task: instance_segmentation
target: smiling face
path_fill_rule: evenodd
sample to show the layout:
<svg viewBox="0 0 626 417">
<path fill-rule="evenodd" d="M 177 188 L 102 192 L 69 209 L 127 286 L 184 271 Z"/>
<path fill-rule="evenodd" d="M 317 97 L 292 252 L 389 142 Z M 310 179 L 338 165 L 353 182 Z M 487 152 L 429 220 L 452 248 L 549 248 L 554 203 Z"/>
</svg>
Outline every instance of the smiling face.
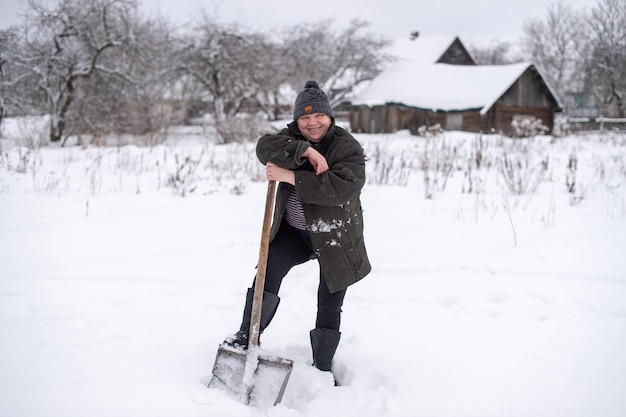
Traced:
<svg viewBox="0 0 626 417">
<path fill-rule="evenodd" d="M 297 119 L 297 124 L 300 131 L 309 141 L 316 143 L 322 139 L 328 131 L 331 125 L 331 119 L 326 113 L 313 113 L 311 114 L 306 114 Z"/>
</svg>

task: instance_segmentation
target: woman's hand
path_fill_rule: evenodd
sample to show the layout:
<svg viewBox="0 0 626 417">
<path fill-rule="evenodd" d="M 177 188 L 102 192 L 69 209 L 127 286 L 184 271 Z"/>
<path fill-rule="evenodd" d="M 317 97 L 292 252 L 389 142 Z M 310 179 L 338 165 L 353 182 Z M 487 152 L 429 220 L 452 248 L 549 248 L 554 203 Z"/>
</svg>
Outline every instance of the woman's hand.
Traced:
<svg viewBox="0 0 626 417">
<path fill-rule="evenodd" d="M 314 168 L 317 176 L 318 175 L 328 171 L 329 167 L 326 158 L 316 150 L 312 147 L 308 147 L 308 149 L 301 155 L 307 158 Z"/>
<path fill-rule="evenodd" d="M 291 170 L 279 167 L 274 164 L 270 162 L 267 162 L 266 167 L 266 179 L 271 180 L 288 183 L 295 186 L 295 173 Z"/>
<path fill-rule="evenodd" d="M 266 178 L 269 180 L 274 180 L 291 184 L 291 185 L 295 185 L 295 175 L 294 171 L 277 166 L 271 162 L 267 162 L 266 167 Z M 309 147 L 303 154 L 302 156 L 307 158 L 314 168 L 317 176 L 329 170 L 329 166 L 325 157 L 312 147 Z"/>
</svg>

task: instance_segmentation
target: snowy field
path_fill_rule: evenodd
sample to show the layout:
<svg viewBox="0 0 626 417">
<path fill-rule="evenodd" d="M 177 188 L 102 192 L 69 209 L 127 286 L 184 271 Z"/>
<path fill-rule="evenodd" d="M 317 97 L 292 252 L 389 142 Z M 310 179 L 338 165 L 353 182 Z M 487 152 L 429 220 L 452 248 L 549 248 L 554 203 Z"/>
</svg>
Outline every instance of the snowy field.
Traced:
<svg viewBox="0 0 626 417">
<path fill-rule="evenodd" d="M 402 132 L 392 135 L 356 135 L 368 153 L 368 182 L 362 194 L 368 250 L 374 271 L 348 290 L 336 363 L 344 386 L 334 387 L 312 366 L 308 332 L 314 324 L 318 264 L 311 262 L 294 269 L 281 286 L 281 305 L 274 321 L 262 337 L 263 349 L 296 362 L 281 405 L 264 409 L 245 406 L 223 392 L 206 388 L 219 342 L 238 328 L 245 292 L 255 274 L 266 186 L 251 144 L 214 145 L 182 129 L 161 145 L 151 147 L 23 146 L 8 125 L 0 149 L 0 415 L 10 417 L 170 417 L 221 416 L 318 417 L 322 416 L 519 417 L 624 417 L 626 409 L 626 136 L 608 133 L 556 139 L 545 136 L 513 142 L 499 136 L 449 132 L 427 140 Z"/>
</svg>

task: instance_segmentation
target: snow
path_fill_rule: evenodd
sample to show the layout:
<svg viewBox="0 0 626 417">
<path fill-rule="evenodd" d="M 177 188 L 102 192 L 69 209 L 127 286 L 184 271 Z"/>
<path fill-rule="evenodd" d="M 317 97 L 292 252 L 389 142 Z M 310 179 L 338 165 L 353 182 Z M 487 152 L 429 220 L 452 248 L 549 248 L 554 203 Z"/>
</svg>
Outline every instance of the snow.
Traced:
<svg viewBox="0 0 626 417">
<path fill-rule="evenodd" d="M 45 147 L 28 150 L 4 139 L 0 146 L 0 415 L 15 417 L 127 416 L 140 417 L 246 416 L 293 417 L 343 416 L 620 417 L 626 414 L 626 354 L 626 137 L 613 134 L 562 137 L 552 144 L 548 136 L 511 143 L 500 137 L 448 132 L 437 142 L 400 133 L 389 135 L 356 135 L 369 154 L 368 183 L 362 192 L 367 246 L 373 267 L 370 275 L 348 289 L 335 365 L 344 386 L 334 387 L 328 376 L 312 367 L 308 333 L 314 323 L 318 266 L 313 261 L 293 269 L 282 285 L 280 310 L 261 338 L 263 351 L 295 361 L 282 403 L 274 407 L 248 407 L 221 390 L 207 388 L 218 344 L 239 325 L 244 296 L 255 272 L 266 188 L 251 144 L 213 146 L 194 139 L 173 141 L 154 147 Z M 439 182 L 432 199 L 426 199 L 423 174 L 418 163 L 428 145 L 446 143 L 460 155 L 474 148 L 484 140 L 483 168 L 472 171 L 474 192 L 466 192 L 468 183 L 461 165 L 454 168 L 444 189 L 440 172 L 429 173 Z M 527 154 L 530 169 L 547 158 L 548 170 L 535 191 L 517 195 L 508 191 L 497 166 L 504 145 L 511 159 Z M 175 166 L 175 157 L 194 156 L 199 161 L 184 198 L 166 183 Z M 568 194 L 565 181 L 570 154 L 578 157 L 577 194 Z"/>
</svg>

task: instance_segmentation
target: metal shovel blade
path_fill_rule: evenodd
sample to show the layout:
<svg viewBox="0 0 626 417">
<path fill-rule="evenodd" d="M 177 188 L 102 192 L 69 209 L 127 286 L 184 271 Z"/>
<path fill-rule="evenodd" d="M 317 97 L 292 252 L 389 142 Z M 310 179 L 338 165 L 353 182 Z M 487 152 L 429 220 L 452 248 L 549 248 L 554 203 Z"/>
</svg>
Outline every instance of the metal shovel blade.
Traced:
<svg viewBox="0 0 626 417">
<path fill-rule="evenodd" d="M 223 344 L 219 346 L 212 372 L 213 375 L 208 388 L 217 388 L 227 391 L 241 399 L 244 403 L 263 408 L 275 405 L 281 401 L 293 367 L 293 361 L 291 360 L 261 353 L 259 349 L 252 349 L 248 351 L 235 348 Z"/>
</svg>

